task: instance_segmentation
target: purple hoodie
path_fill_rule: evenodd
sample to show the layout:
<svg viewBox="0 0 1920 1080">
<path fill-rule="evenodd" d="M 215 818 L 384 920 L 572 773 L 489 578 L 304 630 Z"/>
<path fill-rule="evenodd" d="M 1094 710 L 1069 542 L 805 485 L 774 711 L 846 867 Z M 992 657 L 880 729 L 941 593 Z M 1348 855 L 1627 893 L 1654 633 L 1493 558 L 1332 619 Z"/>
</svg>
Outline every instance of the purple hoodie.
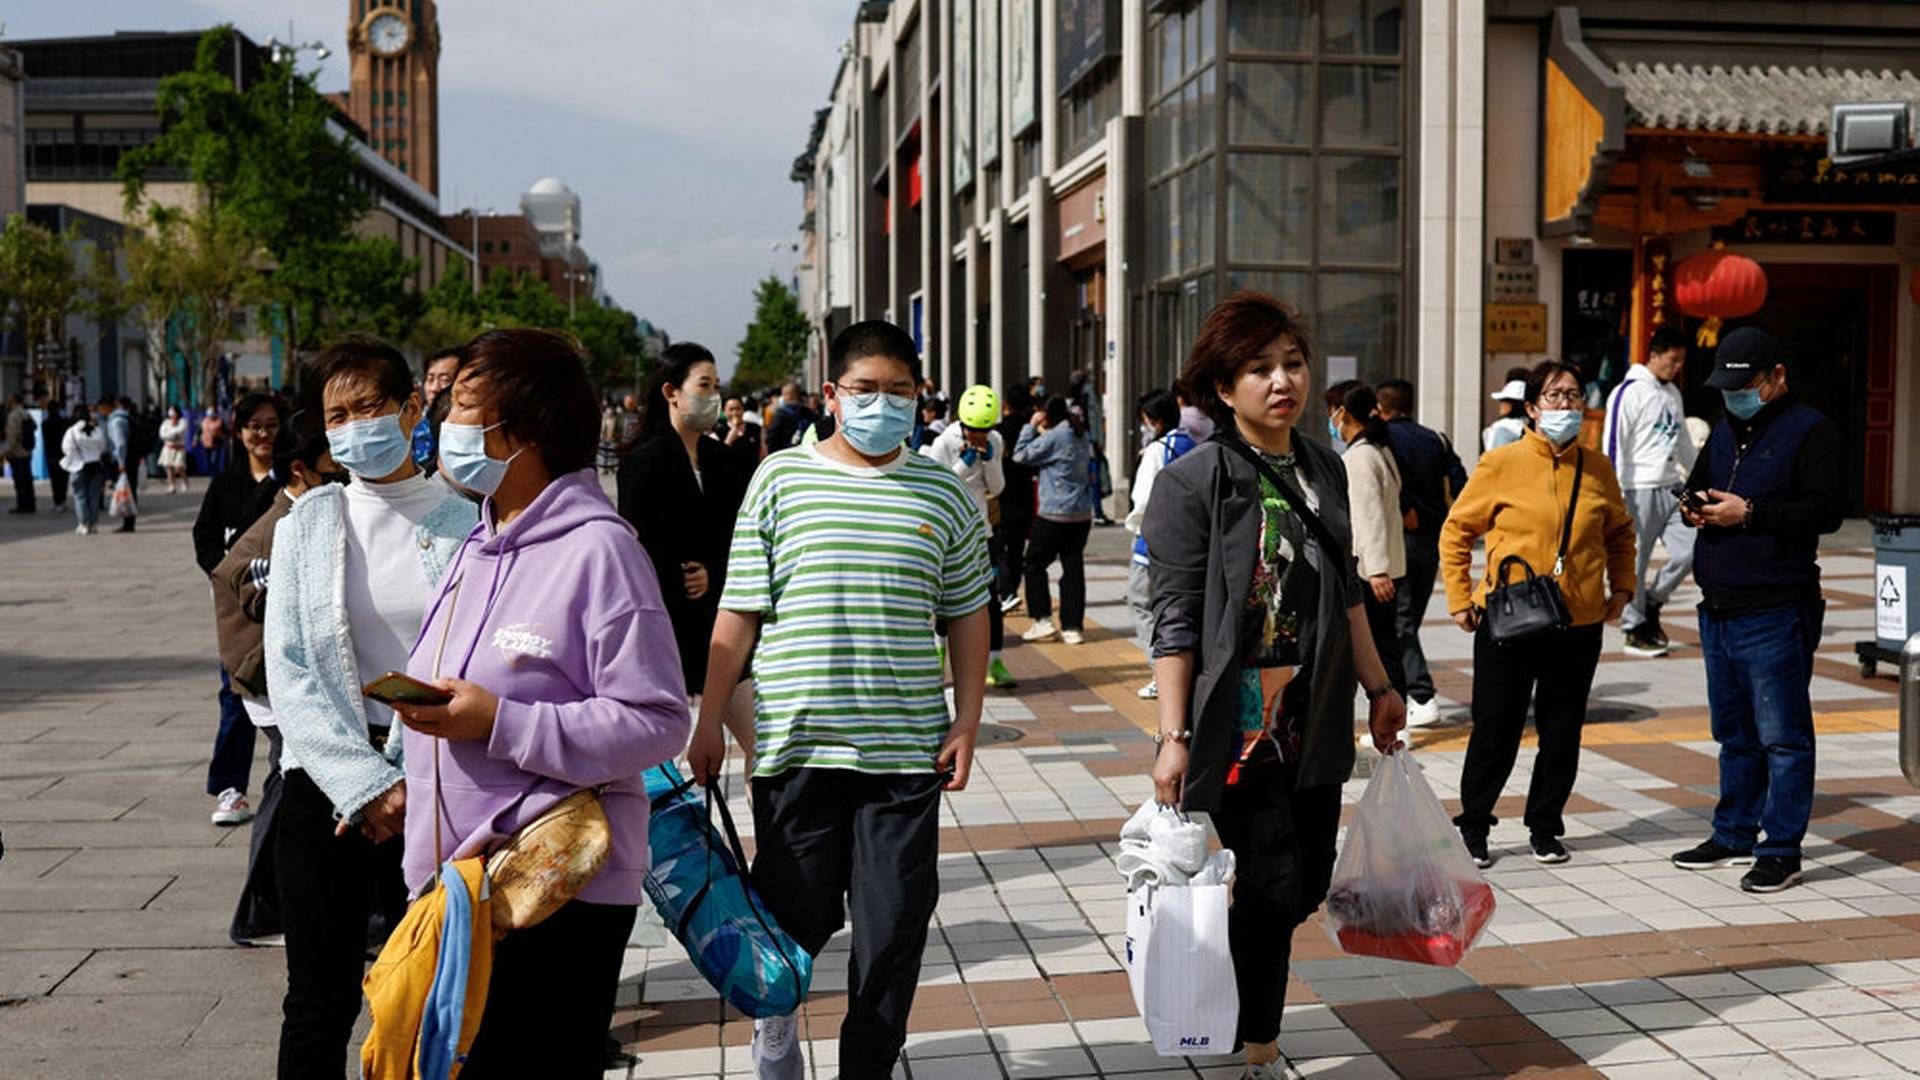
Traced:
<svg viewBox="0 0 1920 1080">
<path fill-rule="evenodd" d="M 410 890 L 418 895 L 435 871 L 434 768 L 438 743 L 442 858 L 460 858 L 491 851 L 563 797 L 581 788 L 609 785 L 600 795 L 614 834 L 610 861 L 578 897 L 597 904 L 638 903 L 648 859 L 648 807 L 641 773 L 676 756 L 686 745 L 691 722 L 675 640 L 651 562 L 598 484 L 594 470 L 586 469 L 555 479 L 503 533 L 495 532 L 490 504 L 445 575 L 413 651 L 408 673 L 418 678 L 456 677 L 475 682 L 501 698 L 489 741 L 441 741 L 408 729 L 405 733 L 407 791 L 404 872 Z"/>
</svg>

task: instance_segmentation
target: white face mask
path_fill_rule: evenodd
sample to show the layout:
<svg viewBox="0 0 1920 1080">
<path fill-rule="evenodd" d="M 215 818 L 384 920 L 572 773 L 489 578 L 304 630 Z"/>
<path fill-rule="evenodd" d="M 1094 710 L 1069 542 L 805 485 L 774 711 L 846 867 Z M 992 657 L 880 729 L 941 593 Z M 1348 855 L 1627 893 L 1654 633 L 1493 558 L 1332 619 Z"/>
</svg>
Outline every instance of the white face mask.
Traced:
<svg viewBox="0 0 1920 1080">
<path fill-rule="evenodd" d="M 699 395 L 684 391 L 679 397 L 679 406 L 682 412 L 696 428 L 711 428 L 717 424 L 722 410 L 722 398 L 717 394 Z"/>
</svg>

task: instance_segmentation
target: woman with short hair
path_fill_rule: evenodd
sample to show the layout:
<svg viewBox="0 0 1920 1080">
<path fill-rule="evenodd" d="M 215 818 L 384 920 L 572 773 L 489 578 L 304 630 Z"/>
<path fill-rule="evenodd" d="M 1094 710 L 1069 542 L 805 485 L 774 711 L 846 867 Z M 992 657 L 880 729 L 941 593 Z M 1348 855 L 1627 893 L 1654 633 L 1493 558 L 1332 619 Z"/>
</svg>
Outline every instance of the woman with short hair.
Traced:
<svg viewBox="0 0 1920 1080">
<path fill-rule="evenodd" d="M 1406 556 L 1400 506 L 1402 480 L 1391 448 L 1385 420 L 1377 414 L 1377 398 L 1372 388 L 1354 379 L 1331 385 L 1325 393 L 1330 437 L 1347 447 L 1340 456 L 1346 469 L 1356 569 L 1367 588 L 1364 598 L 1371 637 L 1396 690 L 1404 698 L 1407 690 L 1397 629 L 1396 596 L 1406 577 Z"/>
<path fill-rule="evenodd" d="M 1524 815 L 1534 859 L 1547 864 L 1567 862 L 1563 813 L 1577 776 L 1581 736 L 1602 640 L 1602 624 L 1617 621 L 1634 591 L 1635 529 L 1609 458 L 1579 444 L 1585 401 L 1577 368 L 1549 359 L 1531 370 L 1526 383 L 1525 405 L 1532 425 L 1522 439 L 1485 454 L 1451 509 L 1440 538 L 1441 573 L 1452 617 L 1463 631 L 1474 634 L 1472 729 L 1461 781 L 1461 812 L 1454 820 L 1478 866 L 1491 866 L 1488 833 L 1497 820 L 1492 812 L 1515 763 L 1530 706 L 1539 740 Z M 1570 625 L 1504 643 L 1495 640 L 1485 614 L 1488 594 L 1503 582 L 1520 580 L 1528 571 L 1553 580 L 1564 598 Z M 1474 546 L 1484 539 L 1487 572 L 1476 582 L 1471 571 Z"/>
<path fill-rule="evenodd" d="M 1159 705 L 1158 748 L 1152 774 L 1158 802 L 1209 812 L 1238 869 L 1227 929 L 1240 1001 L 1238 1036 L 1249 1078 L 1283 1076 L 1277 1045 L 1294 931 L 1321 905 L 1333 871 L 1342 786 L 1353 770 L 1355 689 L 1366 691 L 1374 746 L 1393 751 L 1406 712 L 1372 643 L 1352 558 L 1346 470 L 1330 450 L 1295 430 L 1310 400 L 1312 344 L 1293 310 L 1265 294 L 1241 291 L 1217 306 L 1204 320 L 1181 379 L 1213 417 L 1217 434 L 1160 471 L 1142 529 L 1152 555 L 1153 650 Z"/>
<path fill-rule="evenodd" d="M 440 435 L 441 476 L 483 500 L 480 521 L 462 544 L 420 631 L 406 671 L 451 693 L 445 706 L 399 706 L 407 727 L 405 876 L 415 896 L 426 890 L 443 861 L 490 854 L 564 798 L 584 789 L 596 791 L 612 832 L 607 862 L 577 895 L 533 927 L 513 930 L 495 945 L 485 1013 L 461 1074 L 464 1079 L 601 1076 L 622 963 L 648 867 L 648 806 L 642 774 L 681 752 L 692 726 L 675 638 L 653 566 L 599 484 L 595 463 L 598 405 L 581 356 L 569 338 L 544 330 L 516 329 L 487 332 L 470 343 Z"/>
</svg>

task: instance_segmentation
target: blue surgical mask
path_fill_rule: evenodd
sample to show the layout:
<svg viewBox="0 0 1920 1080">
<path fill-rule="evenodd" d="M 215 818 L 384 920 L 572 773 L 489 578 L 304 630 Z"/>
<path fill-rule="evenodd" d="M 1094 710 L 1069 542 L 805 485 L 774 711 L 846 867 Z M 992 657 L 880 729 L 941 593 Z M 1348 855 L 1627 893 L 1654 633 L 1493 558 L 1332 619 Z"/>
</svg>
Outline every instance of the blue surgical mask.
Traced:
<svg viewBox="0 0 1920 1080">
<path fill-rule="evenodd" d="M 1330 416 L 1327 421 L 1327 426 L 1330 442 L 1336 445 L 1343 443 L 1343 437 L 1340 429 L 1338 425 Z"/>
<path fill-rule="evenodd" d="M 1727 411 L 1743 421 L 1752 419 L 1765 405 L 1758 389 L 1750 387 L 1736 390 L 1723 390 L 1722 394 Z"/>
<path fill-rule="evenodd" d="M 443 422 L 440 431 L 439 459 L 441 467 L 453 484 L 484 497 L 490 497 L 497 491 L 513 459 L 524 451 L 524 447 L 505 460 L 491 458 L 485 451 L 485 433 L 500 426 L 498 422 L 488 426 Z"/>
<path fill-rule="evenodd" d="M 901 447 L 913 429 L 915 410 L 914 397 L 879 393 L 871 395 L 871 399 L 864 407 L 856 403 L 854 394 L 842 391 L 836 395 L 842 406 L 839 427 L 855 450 L 869 457 L 879 457 Z"/>
<path fill-rule="evenodd" d="M 1582 410 L 1543 410 L 1537 423 L 1540 433 L 1557 446 L 1564 446 L 1575 438 L 1580 432 L 1584 416 Z"/>
<path fill-rule="evenodd" d="M 346 423 L 327 430 L 329 449 L 335 461 L 356 477 L 373 480 L 388 476 L 399 470 L 408 460 L 411 448 L 408 433 L 401 427 L 400 412 Z"/>
</svg>

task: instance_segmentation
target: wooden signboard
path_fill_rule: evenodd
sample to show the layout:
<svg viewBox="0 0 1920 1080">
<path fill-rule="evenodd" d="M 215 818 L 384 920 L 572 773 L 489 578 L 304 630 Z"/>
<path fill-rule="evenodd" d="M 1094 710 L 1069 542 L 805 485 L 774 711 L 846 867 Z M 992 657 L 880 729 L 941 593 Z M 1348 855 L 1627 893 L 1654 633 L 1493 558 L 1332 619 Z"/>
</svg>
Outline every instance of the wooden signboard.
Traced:
<svg viewBox="0 0 1920 1080">
<path fill-rule="evenodd" d="M 1484 349 L 1490 353 L 1534 353 L 1546 351 L 1547 335 L 1547 305 L 1539 303 L 1490 303 L 1485 306 Z"/>
</svg>

